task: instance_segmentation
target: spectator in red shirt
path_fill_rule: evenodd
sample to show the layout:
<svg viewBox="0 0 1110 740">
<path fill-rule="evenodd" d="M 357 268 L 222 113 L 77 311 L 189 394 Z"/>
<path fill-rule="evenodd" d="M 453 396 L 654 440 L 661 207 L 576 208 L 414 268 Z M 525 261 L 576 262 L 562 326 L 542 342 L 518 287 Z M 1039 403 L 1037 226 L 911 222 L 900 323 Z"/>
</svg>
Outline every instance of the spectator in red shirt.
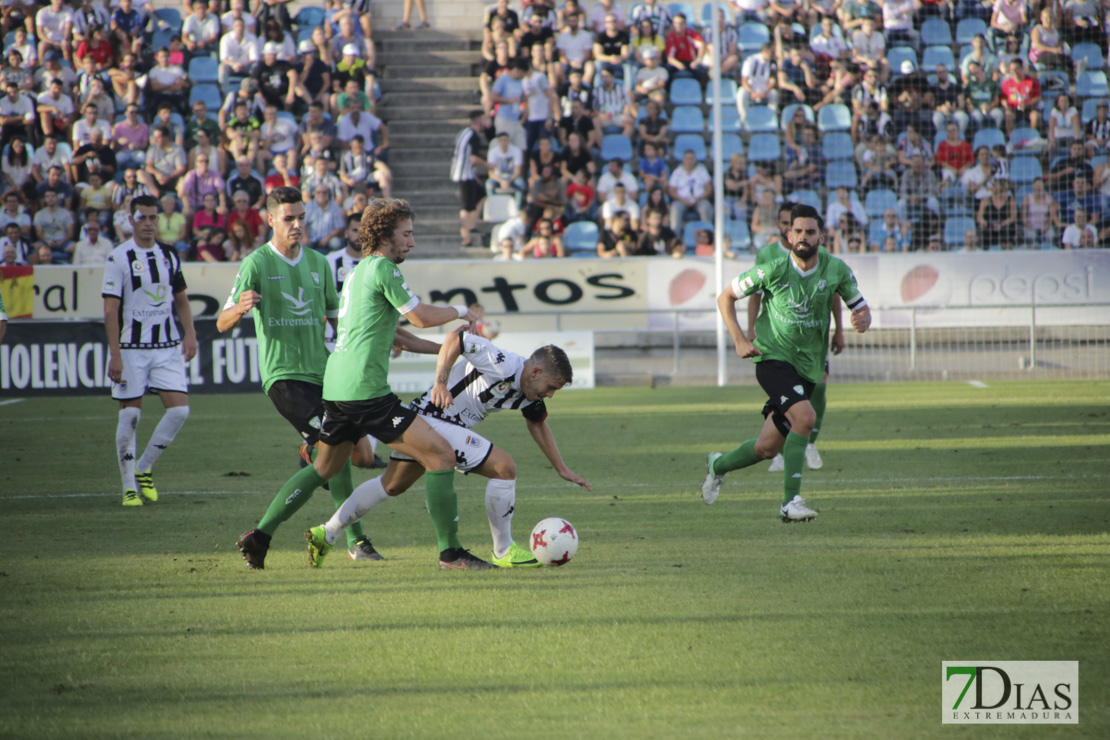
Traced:
<svg viewBox="0 0 1110 740">
<path fill-rule="evenodd" d="M 704 83 L 707 78 L 706 67 L 694 64 L 703 54 L 705 50 L 705 43 L 701 36 L 687 27 L 687 20 L 684 14 L 678 12 L 673 19 L 673 30 L 665 37 L 665 53 L 670 76 L 673 80 L 677 71 L 691 72 L 700 77 L 699 81 Z"/>
<path fill-rule="evenodd" d="M 232 199 L 233 209 L 228 215 L 227 224 L 229 231 L 234 224 L 240 221 L 244 222 L 250 234 L 251 239 L 254 246 L 260 246 L 262 242 L 261 236 L 268 232 L 257 210 L 251 207 L 249 194 L 242 190 L 238 190 L 233 193 Z"/>
<path fill-rule="evenodd" d="M 571 183 L 566 190 L 566 200 L 567 204 L 566 213 L 568 222 L 587 220 L 592 221 L 596 219 L 597 213 L 596 193 L 587 180 L 587 170 L 583 168 L 575 172 Z"/>
<path fill-rule="evenodd" d="M 959 125 L 953 122 L 946 125 L 946 139 L 940 143 L 936 152 L 935 161 L 940 166 L 943 182 L 958 181 L 962 175 L 974 162 L 974 155 L 970 144 L 966 141 L 959 139 Z"/>
<path fill-rule="evenodd" d="M 1016 127 L 1018 114 L 1025 114 L 1028 118 L 1029 126 L 1040 129 L 1042 103 L 1040 86 L 1036 78 L 1027 75 L 1023 61 L 1019 58 L 1014 58 L 1009 62 L 1010 77 L 1003 81 L 1001 88 L 1003 106 L 1005 110 L 1005 130 L 1008 135 Z"/>
<path fill-rule="evenodd" d="M 300 188 L 300 182 L 299 177 L 288 168 L 285 154 L 279 153 L 274 156 L 271 163 L 275 172 L 267 177 L 264 182 L 266 194 L 275 188 L 285 186 Z"/>
<path fill-rule="evenodd" d="M 88 30 L 88 37 L 77 46 L 76 56 L 79 61 L 86 56 L 91 56 L 95 63 L 97 72 L 102 72 L 112 67 L 113 53 L 111 43 L 105 35 L 102 27 L 98 25 L 91 25 Z"/>
</svg>

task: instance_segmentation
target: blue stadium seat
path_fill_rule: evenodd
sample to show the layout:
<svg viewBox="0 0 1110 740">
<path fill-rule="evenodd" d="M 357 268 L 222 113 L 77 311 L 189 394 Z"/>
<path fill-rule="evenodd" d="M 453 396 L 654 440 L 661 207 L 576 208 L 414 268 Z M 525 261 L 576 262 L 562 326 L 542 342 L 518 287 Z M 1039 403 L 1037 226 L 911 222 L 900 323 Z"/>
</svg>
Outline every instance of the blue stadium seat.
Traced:
<svg viewBox="0 0 1110 740">
<path fill-rule="evenodd" d="M 741 132 L 741 125 L 738 110 L 734 107 L 723 107 L 721 111 L 721 128 L 722 132 L 735 134 Z"/>
<path fill-rule="evenodd" d="M 199 84 L 218 84 L 219 79 L 218 75 L 219 67 L 219 63 L 217 60 L 207 56 L 198 56 L 192 58 L 189 62 L 187 73 L 189 79 L 194 85 Z"/>
<path fill-rule="evenodd" d="M 951 28 L 947 21 L 939 18 L 928 18 L 921 24 L 920 31 L 921 41 L 923 45 L 928 46 L 940 45 L 949 46 L 953 43 Z"/>
<path fill-rule="evenodd" d="M 633 153 L 633 149 L 631 141 L 628 137 L 621 134 L 611 134 L 605 136 L 602 141 L 601 152 L 601 158 L 604 163 L 618 158 L 626 162 L 632 159 Z"/>
<path fill-rule="evenodd" d="M 1020 156 L 1012 159 L 1010 166 L 1010 178 L 1012 182 L 1019 185 L 1032 183 L 1036 179 L 1042 176 L 1042 169 L 1040 161 L 1034 157 Z"/>
<path fill-rule="evenodd" d="M 311 40 L 314 27 L 303 27 L 298 29 L 296 35 L 296 42 L 298 45 L 306 40 Z"/>
<path fill-rule="evenodd" d="M 964 242 L 964 236 L 967 231 L 976 229 L 975 221 L 971 218 L 966 216 L 958 216 L 949 218 L 945 223 L 944 232 L 944 240 L 945 246 L 950 248 L 963 246 Z"/>
<path fill-rule="evenodd" d="M 1103 54 L 1100 47 L 1096 44 L 1092 43 L 1078 43 L 1072 48 L 1071 55 L 1072 61 L 1078 64 L 1082 60 L 1086 60 L 1086 69 L 1091 71 L 1103 69 L 1104 65 Z"/>
<path fill-rule="evenodd" d="M 698 230 L 708 230 L 712 232 L 714 228 L 714 224 L 704 221 L 688 221 L 683 228 L 683 241 L 687 249 L 692 249 L 696 244 L 695 233 Z"/>
<path fill-rule="evenodd" d="M 162 30 L 158 30 L 153 33 L 151 47 L 154 52 L 163 47 L 168 48 L 172 37 L 176 33 L 167 29 Z"/>
<path fill-rule="evenodd" d="M 219 109 L 222 103 L 222 95 L 219 87 L 214 84 L 199 84 L 192 87 L 190 91 L 189 104 L 191 106 L 199 100 L 204 102 L 209 110 L 215 111 Z"/>
<path fill-rule="evenodd" d="M 752 135 L 748 148 L 748 159 L 751 161 L 778 161 L 781 155 L 779 138 L 777 134 L 763 133 Z"/>
<path fill-rule="evenodd" d="M 677 79 L 672 83 L 669 100 L 672 104 L 677 106 L 686 105 L 701 105 L 703 101 L 702 93 L 700 85 L 695 79 L 689 78 L 684 79 Z"/>
<path fill-rule="evenodd" d="M 858 187 L 858 175 L 853 161 L 834 161 L 826 164 L 825 184 L 828 188 L 833 189 L 840 187 L 847 187 L 851 189 Z"/>
<path fill-rule="evenodd" d="M 977 151 L 980 147 L 985 146 L 991 149 L 996 145 L 1005 145 L 1006 141 L 1005 136 L 1000 129 L 981 129 L 975 133 L 972 144 L 973 151 Z"/>
<path fill-rule="evenodd" d="M 692 150 L 699 162 L 704 162 L 707 156 L 707 152 L 705 142 L 702 136 L 698 134 L 681 134 L 675 139 L 671 154 L 672 158 L 681 161 L 686 150 Z"/>
<path fill-rule="evenodd" d="M 822 140 L 822 153 L 825 159 L 830 160 L 852 159 L 854 155 L 854 147 L 850 134 L 839 132 L 833 132 L 825 135 Z"/>
<path fill-rule="evenodd" d="M 1084 127 L 1092 120 L 1096 117 L 1098 104 L 1101 102 L 1105 103 L 1108 102 L 1106 98 L 1089 98 L 1083 101 L 1081 116 L 1081 122 Z"/>
<path fill-rule="evenodd" d="M 822 133 L 835 132 L 850 132 L 852 117 L 849 108 L 842 104 L 830 104 L 821 108 L 818 113 L 817 126 Z"/>
<path fill-rule="evenodd" d="M 744 154 L 743 144 L 738 134 L 722 134 L 722 161 L 727 163 L 733 154 Z"/>
<path fill-rule="evenodd" d="M 1009 136 L 1008 144 L 1011 150 L 1019 149 L 1023 141 L 1029 141 L 1039 137 L 1039 133 L 1036 129 L 1028 127 L 1020 127 L 1014 129 Z"/>
<path fill-rule="evenodd" d="M 936 67 L 941 64 L 945 65 L 947 69 L 951 72 L 956 69 L 956 61 L 950 46 L 928 46 L 923 53 L 921 65 L 921 69 L 930 72 L 935 72 Z"/>
<path fill-rule="evenodd" d="M 897 195 L 890 189 L 881 188 L 869 191 L 865 197 L 864 205 L 865 211 L 868 217 L 873 219 L 882 217 L 885 211 L 889 208 L 897 209 Z"/>
<path fill-rule="evenodd" d="M 738 31 L 738 47 L 742 56 L 752 53 L 757 52 L 762 48 L 763 44 L 771 41 L 771 35 L 769 29 L 765 24 L 757 22 L 749 22 L 741 25 Z"/>
<path fill-rule="evenodd" d="M 730 248 L 734 250 L 738 249 L 745 250 L 750 248 L 751 244 L 751 238 L 750 231 L 747 224 L 744 220 L 725 220 L 726 232 L 729 238 Z"/>
<path fill-rule="evenodd" d="M 877 244 L 881 251 L 882 245 L 882 241 L 881 230 L 884 222 L 880 219 L 876 219 L 869 222 L 867 240 L 868 248 L 872 244 Z"/>
<path fill-rule="evenodd" d="M 179 10 L 171 7 L 172 8 L 159 8 L 155 10 L 153 14 L 155 21 L 153 27 L 156 30 L 168 30 L 175 34 L 179 34 L 183 26 L 183 20 Z"/>
<path fill-rule="evenodd" d="M 773 133 L 778 131 L 779 127 L 777 116 L 774 110 L 767 106 L 753 106 L 748 109 L 744 127 L 747 132 L 752 133 Z"/>
<path fill-rule="evenodd" d="M 798 203 L 809 205 L 820 212 L 821 208 L 820 198 L 815 191 L 807 189 L 803 189 L 794 191 L 787 196 L 787 200 Z"/>
<path fill-rule="evenodd" d="M 564 245 L 568 252 L 596 252 L 599 239 L 599 232 L 598 225 L 591 221 L 576 221 L 567 226 L 563 234 Z"/>
<path fill-rule="evenodd" d="M 1079 75 L 1076 81 L 1076 96 L 1083 98 L 1092 97 L 1104 97 L 1110 94 L 1110 89 L 1108 89 L 1107 74 L 1103 71 L 1099 70 L 1097 71 L 1085 71 Z"/>
<path fill-rule="evenodd" d="M 950 187 L 940 193 L 939 204 L 941 213 L 944 217 L 957 216 L 975 216 L 972 212 L 972 199 L 963 188 L 955 187 Z M 978 204 L 976 201 L 976 208 Z"/>
<path fill-rule="evenodd" d="M 793 103 L 785 106 L 782 110 L 780 120 L 782 129 L 785 131 L 786 123 L 792 119 L 794 112 L 797 108 L 803 108 L 807 122 L 811 124 L 816 123 L 816 117 L 811 106 L 805 104 Z"/>
<path fill-rule="evenodd" d="M 326 13 L 323 7 L 317 7 L 305 6 L 300 9 L 293 18 L 293 22 L 298 29 L 310 28 L 323 25 L 326 18 Z"/>
<path fill-rule="evenodd" d="M 913 63 L 915 70 L 919 68 L 919 61 L 917 53 L 913 48 L 906 46 L 897 46 L 888 50 L 887 57 L 891 72 L 896 75 L 902 75 L 901 66 L 904 61 L 910 61 Z"/>
<path fill-rule="evenodd" d="M 982 35 L 990 44 L 991 36 L 986 21 L 980 18 L 964 18 L 957 23 L 955 35 L 955 43 L 962 45 L 970 45 L 975 35 Z"/>
<path fill-rule="evenodd" d="M 721 102 L 722 106 L 735 106 L 738 87 L 735 80 L 726 78 L 721 81 Z M 712 84 L 706 86 L 705 99 L 705 105 L 713 105 Z M 722 5 L 721 7 L 727 8 L 727 6 Z"/>
<path fill-rule="evenodd" d="M 686 106 L 678 106 L 673 109 L 670 130 L 677 134 L 686 133 L 695 133 L 700 134 L 704 132 L 706 128 L 705 120 L 700 108 L 688 105 Z"/>
<path fill-rule="evenodd" d="M 690 2 L 673 2 L 666 5 L 672 17 L 680 13 L 686 17 L 688 26 L 692 28 L 697 26 L 698 16 L 693 6 Z"/>
</svg>

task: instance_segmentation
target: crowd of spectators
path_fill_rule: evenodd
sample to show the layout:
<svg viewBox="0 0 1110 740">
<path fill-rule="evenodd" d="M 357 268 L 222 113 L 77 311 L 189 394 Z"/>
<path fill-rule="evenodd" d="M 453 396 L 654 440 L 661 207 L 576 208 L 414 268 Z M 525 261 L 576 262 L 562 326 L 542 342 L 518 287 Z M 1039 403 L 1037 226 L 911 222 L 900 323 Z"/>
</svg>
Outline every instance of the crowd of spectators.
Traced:
<svg viewBox="0 0 1110 740">
<path fill-rule="evenodd" d="M 4 39 L 0 84 L 0 250 L 5 265 L 52 264 L 102 265 L 109 252 L 133 234 L 127 214 L 132 197 L 150 194 L 160 199 L 158 241 L 175 247 L 187 260 L 237 261 L 269 240 L 269 229 L 261 212 L 267 191 L 282 184 L 300 187 L 306 201 L 308 244 L 324 253 L 344 245 L 347 215 L 360 212 L 376 193 L 391 195 L 387 125 L 375 115 L 375 57 L 368 1 L 329 0 L 325 7 L 304 7 L 292 18 L 284 0 L 236 0 L 187 0 L 181 8 L 154 8 L 143 0 L 51 0 L 44 6 L 25 0 L 0 1 L 0 30 Z M 424 20 L 423 0 L 416 3 Z"/>
<path fill-rule="evenodd" d="M 1097 247 L 1110 241 L 1110 169 L 1105 161 L 1110 134 L 1105 71 L 1109 9 L 1092 0 L 733 0 L 719 5 L 720 53 L 711 46 L 711 5 L 601 0 L 587 8 L 580 0 L 532 0 L 515 10 L 512 0 L 499 0 L 485 14 L 480 87 L 482 111 L 492 122 L 486 156 L 488 196 L 511 196 L 517 213 L 495 229 L 491 245 L 498 260 L 565 255 L 580 249 L 600 256 L 712 254 L 713 167 L 722 166 L 728 254 L 757 249 L 777 236 L 776 205 L 786 201 L 810 203 L 826 216 L 827 246 L 833 252 Z M 721 68 L 723 158 L 712 162 L 709 79 L 715 54 Z"/>
</svg>

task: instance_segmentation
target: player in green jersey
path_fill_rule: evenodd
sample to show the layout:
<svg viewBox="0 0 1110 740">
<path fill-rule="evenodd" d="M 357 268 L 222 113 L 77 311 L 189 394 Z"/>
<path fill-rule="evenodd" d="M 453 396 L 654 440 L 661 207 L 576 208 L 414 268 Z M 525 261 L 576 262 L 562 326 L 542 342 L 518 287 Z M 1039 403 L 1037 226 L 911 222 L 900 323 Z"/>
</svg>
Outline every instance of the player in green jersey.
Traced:
<svg viewBox="0 0 1110 740">
<path fill-rule="evenodd" d="M 465 306 L 445 308 L 422 303 L 409 288 L 399 268 L 414 245 L 413 210 L 404 200 L 377 199 L 364 210 L 359 233 L 364 258 L 347 277 L 340 301 L 335 351 L 328 360 L 323 389 L 325 411 L 316 461 L 289 480 L 279 495 L 297 499 L 339 473 L 355 442 L 369 434 L 390 445 L 394 451 L 413 457 L 426 468 L 426 498 L 438 539 L 442 569 L 491 569 L 495 567 L 464 550 L 458 538 L 458 504 L 453 482 L 455 455 L 452 446 L 392 393 L 386 376 L 399 313 L 419 328 L 431 328 L 459 319 L 474 322 L 478 316 Z M 443 409 L 451 404 L 450 394 L 438 394 L 432 401 Z M 320 548 L 319 559 L 326 555 L 326 548 Z"/>
<path fill-rule="evenodd" d="M 816 420 L 805 450 L 806 465 L 811 469 L 820 469 L 824 464 L 817 449 L 816 444 L 826 407 L 826 391 L 829 368 L 827 357 L 821 381 L 816 384 L 810 400 L 816 415 Z M 795 204 L 789 200 L 780 205 L 778 213 L 778 226 L 780 230 L 780 238 L 766 245 L 757 253 L 755 263 L 757 267 L 790 254 L 787 238 L 790 227 L 790 213 Z M 832 312 L 832 316 L 835 327 L 830 347 L 833 354 L 838 355 L 843 350 L 844 342 L 841 313 L 841 301 L 838 295 L 834 295 Z M 762 293 L 754 293 L 748 299 L 748 329 L 747 336 L 754 341 L 756 334 L 756 322 L 761 306 Z M 767 472 L 781 472 L 784 468 L 783 456 L 779 453 L 772 460 Z M 819 251 L 825 251 L 822 246 Z"/>
<path fill-rule="evenodd" d="M 718 297 L 718 307 L 740 357 L 755 360 L 757 381 L 770 397 L 763 410 L 765 422 L 759 437 L 748 440 L 729 453 L 710 453 L 707 458 L 708 473 L 701 489 L 706 505 L 716 501 L 724 474 L 769 459 L 781 451 L 784 458 L 784 500 L 779 514 L 785 522 L 812 520 L 816 515 L 800 495 L 805 448 L 817 417 L 809 400 L 816 382 L 821 379 L 829 341 L 828 332 L 834 295 L 839 295 L 852 311 L 851 322 L 857 332 L 865 332 L 871 324 L 870 312 L 850 269 L 839 259 L 819 248 L 824 237 L 822 219 L 812 206 L 797 205 L 792 209 L 788 241 L 791 247 L 790 255 L 751 269 L 737 277 Z M 736 301 L 761 290 L 763 294 L 763 310 L 756 322 L 757 334 L 753 344 L 740 329 L 736 314 Z"/>
<path fill-rule="evenodd" d="M 317 443 L 323 415 L 322 384 L 328 356 L 324 340 L 327 321 L 334 322 L 339 303 L 329 262 L 317 252 L 300 246 L 305 230 L 305 210 L 299 189 L 279 186 L 267 196 L 267 222 L 273 230 L 272 240 L 243 260 L 229 297 L 216 323 L 221 333 L 236 327 L 246 314 L 253 313 L 259 349 L 259 367 L 263 388 L 281 415 L 288 420 L 309 444 Z M 270 541 L 278 526 L 292 516 L 309 498 L 312 492 L 292 499 L 278 495 L 257 527 L 241 536 L 237 544 L 251 569 L 263 569 Z M 361 438 L 349 460 L 328 487 L 334 503 L 340 506 L 353 490 L 351 464 L 370 467 L 375 456 L 368 439 Z M 348 530 L 348 556 L 353 560 L 381 560 L 359 523 Z M 411 350 L 436 354 L 440 346 L 402 331 L 400 338 Z"/>
</svg>

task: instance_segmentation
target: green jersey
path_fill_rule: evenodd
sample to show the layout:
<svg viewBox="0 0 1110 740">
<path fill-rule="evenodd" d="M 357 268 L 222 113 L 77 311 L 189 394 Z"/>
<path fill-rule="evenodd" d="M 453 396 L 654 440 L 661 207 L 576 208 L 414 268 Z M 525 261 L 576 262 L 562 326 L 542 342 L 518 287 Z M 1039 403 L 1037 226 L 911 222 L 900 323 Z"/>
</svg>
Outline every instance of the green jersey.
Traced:
<svg viewBox="0 0 1110 740">
<path fill-rule="evenodd" d="M 413 310 L 421 302 L 409 288 L 397 265 L 385 257 L 371 256 L 363 259 L 347 277 L 340 300 L 335 351 L 329 358 L 324 378 L 323 398 L 330 401 L 363 401 L 383 397 L 391 392 L 388 380 L 388 366 L 399 316 Z"/>
<path fill-rule="evenodd" d="M 325 258 L 314 250 L 301 248 L 296 261 L 290 261 L 268 243 L 243 259 L 225 310 L 235 305 L 243 291 L 250 290 L 260 294 L 261 300 L 253 309 L 259 352 L 259 364 L 263 387 L 267 392 L 274 381 L 292 379 L 322 385 L 328 356 L 324 341 L 327 319 L 336 317 L 338 309 L 338 299 L 330 266 Z"/>
<path fill-rule="evenodd" d="M 757 252 L 754 265 L 759 266 L 775 261 L 790 255 L 788 248 L 782 246 L 781 237 L 767 244 Z"/>
<path fill-rule="evenodd" d="M 762 291 L 762 310 L 756 322 L 756 347 L 762 352 L 753 360 L 777 360 L 790 362 L 802 377 L 813 382 L 820 382 L 828 349 L 828 337 L 833 295 L 838 294 L 852 311 L 867 304 L 860 293 L 853 273 L 843 261 L 819 248 L 816 266 L 808 272 L 802 273 L 789 256 L 754 267 L 736 278 L 731 285 L 734 296 L 739 298 Z"/>
</svg>

